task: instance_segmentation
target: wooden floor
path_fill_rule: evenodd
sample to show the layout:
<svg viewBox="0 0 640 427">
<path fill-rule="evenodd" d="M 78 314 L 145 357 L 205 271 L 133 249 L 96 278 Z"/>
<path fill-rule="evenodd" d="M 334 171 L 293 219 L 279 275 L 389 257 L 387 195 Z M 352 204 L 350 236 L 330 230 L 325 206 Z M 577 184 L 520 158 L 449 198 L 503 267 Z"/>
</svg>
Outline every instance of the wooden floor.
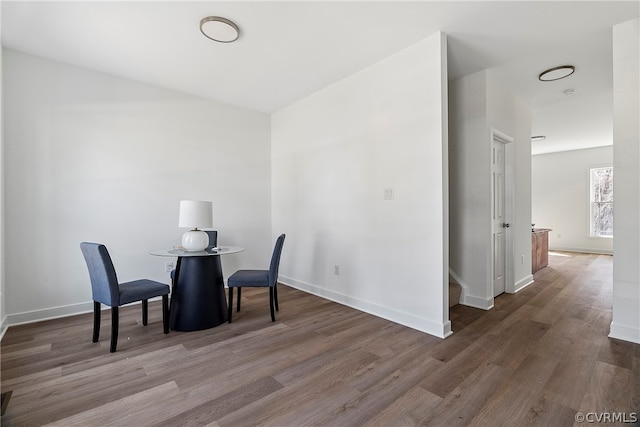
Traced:
<svg viewBox="0 0 640 427">
<path fill-rule="evenodd" d="M 91 343 L 91 314 L 10 328 L 1 342 L 1 387 L 13 392 L 1 426 L 36 426 L 46 424 L 65 426 L 94 426 L 199 425 L 232 426 L 264 425 L 279 426 L 445 426 L 468 425 L 491 426 L 572 426 L 577 413 L 623 413 L 627 420 L 640 415 L 640 345 L 607 338 L 611 317 L 612 285 L 612 258 L 608 256 L 568 254 L 550 257 L 550 266 L 535 274 L 536 283 L 517 294 L 497 297 L 494 310 L 484 311 L 459 305 L 450 309 L 454 335 L 443 340 L 280 285 L 280 310 L 275 324 L 270 322 L 265 290 L 244 290 L 243 311 L 234 315 L 234 323 L 204 331 L 163 335 L 158 302 L 150 304 L 149 325 L 142 327 L 138 305 L 122 309 L 118 353 L 109 353 L 109 314 L 104 312 L 100 343 Z"/>
</svg>

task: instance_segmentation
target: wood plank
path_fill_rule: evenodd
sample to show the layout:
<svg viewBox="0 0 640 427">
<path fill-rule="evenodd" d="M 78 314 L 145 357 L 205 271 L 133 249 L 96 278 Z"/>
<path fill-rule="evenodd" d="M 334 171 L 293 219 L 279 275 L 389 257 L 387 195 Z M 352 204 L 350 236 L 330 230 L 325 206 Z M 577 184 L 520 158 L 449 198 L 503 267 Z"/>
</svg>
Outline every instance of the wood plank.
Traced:
<svg viewBox="0 0 640 427">
<path fill-rule="evenodd" d="M 629 369 L 598 361 L 596 361 L 595 367 L 591 373 L 590 381 L 579 409 L 583 413 L 592 413 L 614 412 L 629 413 L 638 411 L 638 406 L 632 406 L 638 404 L 638 383 L 636 382 L 638 374 L 633 372 Z"/>
<path fill-rule="evenodd" d="M 396 427 L 420 425 L 421 421 L 428 418 L 430 413 L 442 402 L 442 398 L 418 386 L 414 386 L 405 393 L 401 395 L 364 424 L 364 426 L 377 427 L 396 426 Z"/>
<path fill-rule="evenodd" d="M 420 423 L 422 425 L 464 426 L 468 424 L 474 417 L 486 404 L 488 399 L 498 391 L 503 385 L 508 377 L 508 371 L 500 366 L 488 364 L 482 366 L 478 369 L 443 399 L 442 403 L 433 410 L 423 416 Z M 478 385 L 482 385 L 482 389 L 479 389 Z"/>
<path fill-rule="evenodd" d="M 602 340 L 598 354 L 598 360 L 602 362 L 628 369 L 632 368 L 634 359 L 633 355 L 634 347 L 633 343 L 615 339 L 610 339 L 606 340 Z"/>
<path fill-rule="evenodd" d="M 249 404 L 259 400 L 278 390 L 282 389 L 284 386 L 271 377 L 265 377 L 238 388 L 230 391 L 215 399 L 204 402 L 199 405 L 188 410 L 183 411 L 173 417 L 163 420 L 163 424 L 169 426 L 175 425 L 188 426 L 199 426 L 211 423 L 229 414 L 239 410 Z"/>
<path fill-rule="evenodd" d="M 483 366 L 495 351 L 499 347 L 499 343 L 490 337 L 485 336 L 470 345 L 439 369 L 426 375 L 419 384 L 422 387 L 440 397 L 444 398 L 448 395 L 466 379 Z"/>
<path fill-rule="evenodd" d="M 333 396 L 327 400 L 328 404 L 326 406 L 328 410 L 322 411 L 315 409 L 314 415 L 306 418 L 310 425 L 358 426 L 366 423 L 400 397 L 416 386 L 423 376 L 440 366 L 441 362 L 431 359 L 422 359 L 418 357 L 414 357 L 409 360 L 404 360 L 395 370 L 374 383 L 370 384 L 365 388 L 360 389 L 361 393 L 349 399 L 339 396 Z M 283 425 L 288 424 L 295 419 L 289 417 L 280 417 L 284 421 Z M 353 384 L 353 380 L 348 381 Z M 309 405 L 314 404 L 310 401 Z"/>
<path fill-rule="evenodd" d="M 151 426 L 166 419 L 170 413 L 170 403 L 180 399 L 179 390 L 175 383 L 168 382 L 149 389 L 83 412 L 78 413 L 70 417 L 48 424 L 51 427 L 59 427 L 99 425 L 124 425 Z"/>
<path fill-rule="evenodd" d="M 563 414 L 562 419 L 555 420 L 555 425 L 567 425 L 573 423 L 573 416 L 575 412 L 567 408 L 562 408 L 545 400 L 542 396 L 542 391 L 546 382 L 550 379 L 558 364 L 557 360 L 531 355 L 518 368 L 499 391 L 493 394 L 488 401 L 470 422 L 475 425 L 512 425 L 529 424 L 545 425 L 556 416 Z"/>
</svg>

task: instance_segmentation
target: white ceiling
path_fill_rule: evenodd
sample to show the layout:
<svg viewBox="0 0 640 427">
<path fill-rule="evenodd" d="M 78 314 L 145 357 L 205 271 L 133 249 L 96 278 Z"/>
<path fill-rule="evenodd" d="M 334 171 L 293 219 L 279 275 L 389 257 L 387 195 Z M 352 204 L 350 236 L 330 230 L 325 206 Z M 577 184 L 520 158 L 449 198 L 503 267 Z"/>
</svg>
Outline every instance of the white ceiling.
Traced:
<svg viewBox="0 0 640 427">
<path fill-rule="evenodd" d="M 448 34 L 449 54 L 449 78 L 454 79 L 486 68 L 530 105 L 533 113 L 533 134 L 547 135 L 545 142 L 533 143 L 533 154 L 538 153 L 612 144 L 612 25 L 639 17 L 639 3 L 635 1 L 558 2 L 554 1 L 443 2 L 425 1 L 320 1 L 258 2 L 178 1 L 101 2 L 93 1 L 3 1 L 2 6 L 2 45 L 15 50 L 264 112 L 274 112 L 314 92 L 438 31 Z M 199 20 L 208 15 L 222 16 L 234 21 L 241 29 L 239 41 L 221 45 L 206 38 L 199 32 Z M 567 79 L 545 83 L 537 81 L 537 75 L 545 69 L 564 64 L 576 65 L 576 73 Z M 567 88 L 574 88 L 577 94 L 568 97 L 560 93 Z"/>
</svg>

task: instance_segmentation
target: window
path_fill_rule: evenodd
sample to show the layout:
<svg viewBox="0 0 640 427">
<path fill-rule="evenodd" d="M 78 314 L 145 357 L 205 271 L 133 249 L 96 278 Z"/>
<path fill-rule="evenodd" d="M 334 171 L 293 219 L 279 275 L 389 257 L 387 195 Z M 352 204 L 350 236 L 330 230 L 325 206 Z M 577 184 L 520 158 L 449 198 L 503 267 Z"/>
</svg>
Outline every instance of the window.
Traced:
<svg viewBox="0 0 640 427">
<path fill-rule="evenodd" d="M 591 236 L 600 237 L 613 237 L 613 167 L 606 167 L 602 168 L 594 168 L 590 170 L 590 225 L 591 223 L 590 232 Z"/>
</svg>

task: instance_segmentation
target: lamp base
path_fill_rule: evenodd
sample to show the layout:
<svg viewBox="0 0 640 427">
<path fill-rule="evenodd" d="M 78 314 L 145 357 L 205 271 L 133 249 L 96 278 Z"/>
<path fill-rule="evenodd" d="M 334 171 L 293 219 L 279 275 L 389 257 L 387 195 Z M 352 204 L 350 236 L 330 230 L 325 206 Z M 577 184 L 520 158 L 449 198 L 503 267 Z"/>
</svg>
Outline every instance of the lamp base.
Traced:
<svg viewBox="0 0 640 427">
<path fill-rule="evenodd" d="M 185 232 L 182 237 L 182 244 L 183 248 L 187 251 L 202 251 L 206 249 L 209 243 L 209 237 L 207 233 L 203 231 L 195 229 Z"/>
</svg>

